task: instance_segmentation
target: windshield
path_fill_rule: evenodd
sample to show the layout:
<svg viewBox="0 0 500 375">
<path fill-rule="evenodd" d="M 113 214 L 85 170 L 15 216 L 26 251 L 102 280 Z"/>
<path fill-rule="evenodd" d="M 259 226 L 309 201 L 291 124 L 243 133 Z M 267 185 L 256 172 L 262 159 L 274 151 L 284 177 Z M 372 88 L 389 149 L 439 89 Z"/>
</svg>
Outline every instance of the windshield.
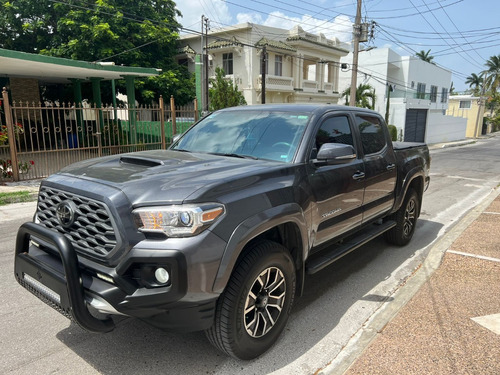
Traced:
<svg viewBox="0 0 500 375">
<path fill-rule="evenodd" d="M 290 162 L 293 158 L 309 118 L 309 114 L 289 112 L 272 112 L 263 110 L 245 111 L 214 112 L 191 129 L 170 149 L 194 152 L 199 152 L 235 156 L 248 157 L 286 162 Z"/>
</svg>

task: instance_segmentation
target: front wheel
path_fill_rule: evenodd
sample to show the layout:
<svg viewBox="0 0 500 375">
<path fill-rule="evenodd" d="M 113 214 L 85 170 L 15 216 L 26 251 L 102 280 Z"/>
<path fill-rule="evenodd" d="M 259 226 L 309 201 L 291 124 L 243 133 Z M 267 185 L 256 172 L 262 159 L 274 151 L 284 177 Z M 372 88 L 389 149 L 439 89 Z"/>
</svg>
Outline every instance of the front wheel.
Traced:
<svg viewBox="0 0 500 375">
<path fill-rule="evenodd" d="M 389 218 L 396 221 L 396 226 L 385 233 L 385 238 L 389 243 L 401 246 L 406 245 L 411 239 L 414 233 L 416 225 L 418 213 L 420 208 L 420 202 L 417 194 L 414 189 L 409 189 L 404 200 L 403 204 L 396 213 L 395 213 Z"/>
<path fill-rule="evenodd" d="M 236 358 L 247 360 L 255 358 L 267 351 L 275 342 L 285 327 L 292 307 L 295 290 L 295 273 L 292 259 L 287 249 L 276 243 L 269 241 L 255 244 L 241 260 L 236 267 L 228 283 L 217 304 L 214 325 L 205 332 L 209 341 L 220 350 Z"/>
</svg>

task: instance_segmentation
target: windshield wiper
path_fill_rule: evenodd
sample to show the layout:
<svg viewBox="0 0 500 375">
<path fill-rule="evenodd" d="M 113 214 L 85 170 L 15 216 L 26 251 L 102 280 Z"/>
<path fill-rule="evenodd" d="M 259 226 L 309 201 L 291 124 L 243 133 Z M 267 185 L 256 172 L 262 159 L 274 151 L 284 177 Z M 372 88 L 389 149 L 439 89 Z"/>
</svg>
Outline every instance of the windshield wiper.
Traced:
<svg viewBox="0 0 500 375">
<path fill-rule="evenodd" d="M 208 153 L 214 155 L 231 157 L 247 159 L 258 160 L 260 159 L 256 157 L 251 155 L 245 155 L 233 153 L 217 153 L 213 152 L 215 153 Z"/>
</svg>

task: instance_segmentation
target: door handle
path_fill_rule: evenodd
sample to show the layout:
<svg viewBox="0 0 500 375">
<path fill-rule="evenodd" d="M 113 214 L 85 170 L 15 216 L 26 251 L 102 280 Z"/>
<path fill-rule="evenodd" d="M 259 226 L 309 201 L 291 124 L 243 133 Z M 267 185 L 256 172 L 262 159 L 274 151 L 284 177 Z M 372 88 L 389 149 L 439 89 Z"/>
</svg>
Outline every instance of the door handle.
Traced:
<svg viewBox="0 0 500 375">
<path fill-rule="evenodd" d="M 396 165 L 394 164 L 391 164 L 387 165 L 386 169 L 389 171 L 391 171 L 395 169 Z"/>
<path fill-rule="evenodd" d="M 364 178 L 365 177 L 365 173 L 363 172 L 358 172 L 356 173 L 352 176 L 354 180 L 360 180 Z"/>
</svg>

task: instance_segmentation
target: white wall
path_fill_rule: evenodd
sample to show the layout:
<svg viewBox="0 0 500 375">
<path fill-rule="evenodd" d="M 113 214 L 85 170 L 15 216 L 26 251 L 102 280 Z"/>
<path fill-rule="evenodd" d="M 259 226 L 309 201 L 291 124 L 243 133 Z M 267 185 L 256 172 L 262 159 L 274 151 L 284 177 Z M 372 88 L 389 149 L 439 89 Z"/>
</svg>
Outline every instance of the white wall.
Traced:
<svg viewBox="0 0 500 375">
<path fill-rule="evenodd" d="M 456 141 L 465 139 L 467 123 L 467 119 L 443 115 L 438 113 L 429 112 L 427 119 L 427 127 L 426 131 L 425 142 L 429 144 Z"/>
</svg>

